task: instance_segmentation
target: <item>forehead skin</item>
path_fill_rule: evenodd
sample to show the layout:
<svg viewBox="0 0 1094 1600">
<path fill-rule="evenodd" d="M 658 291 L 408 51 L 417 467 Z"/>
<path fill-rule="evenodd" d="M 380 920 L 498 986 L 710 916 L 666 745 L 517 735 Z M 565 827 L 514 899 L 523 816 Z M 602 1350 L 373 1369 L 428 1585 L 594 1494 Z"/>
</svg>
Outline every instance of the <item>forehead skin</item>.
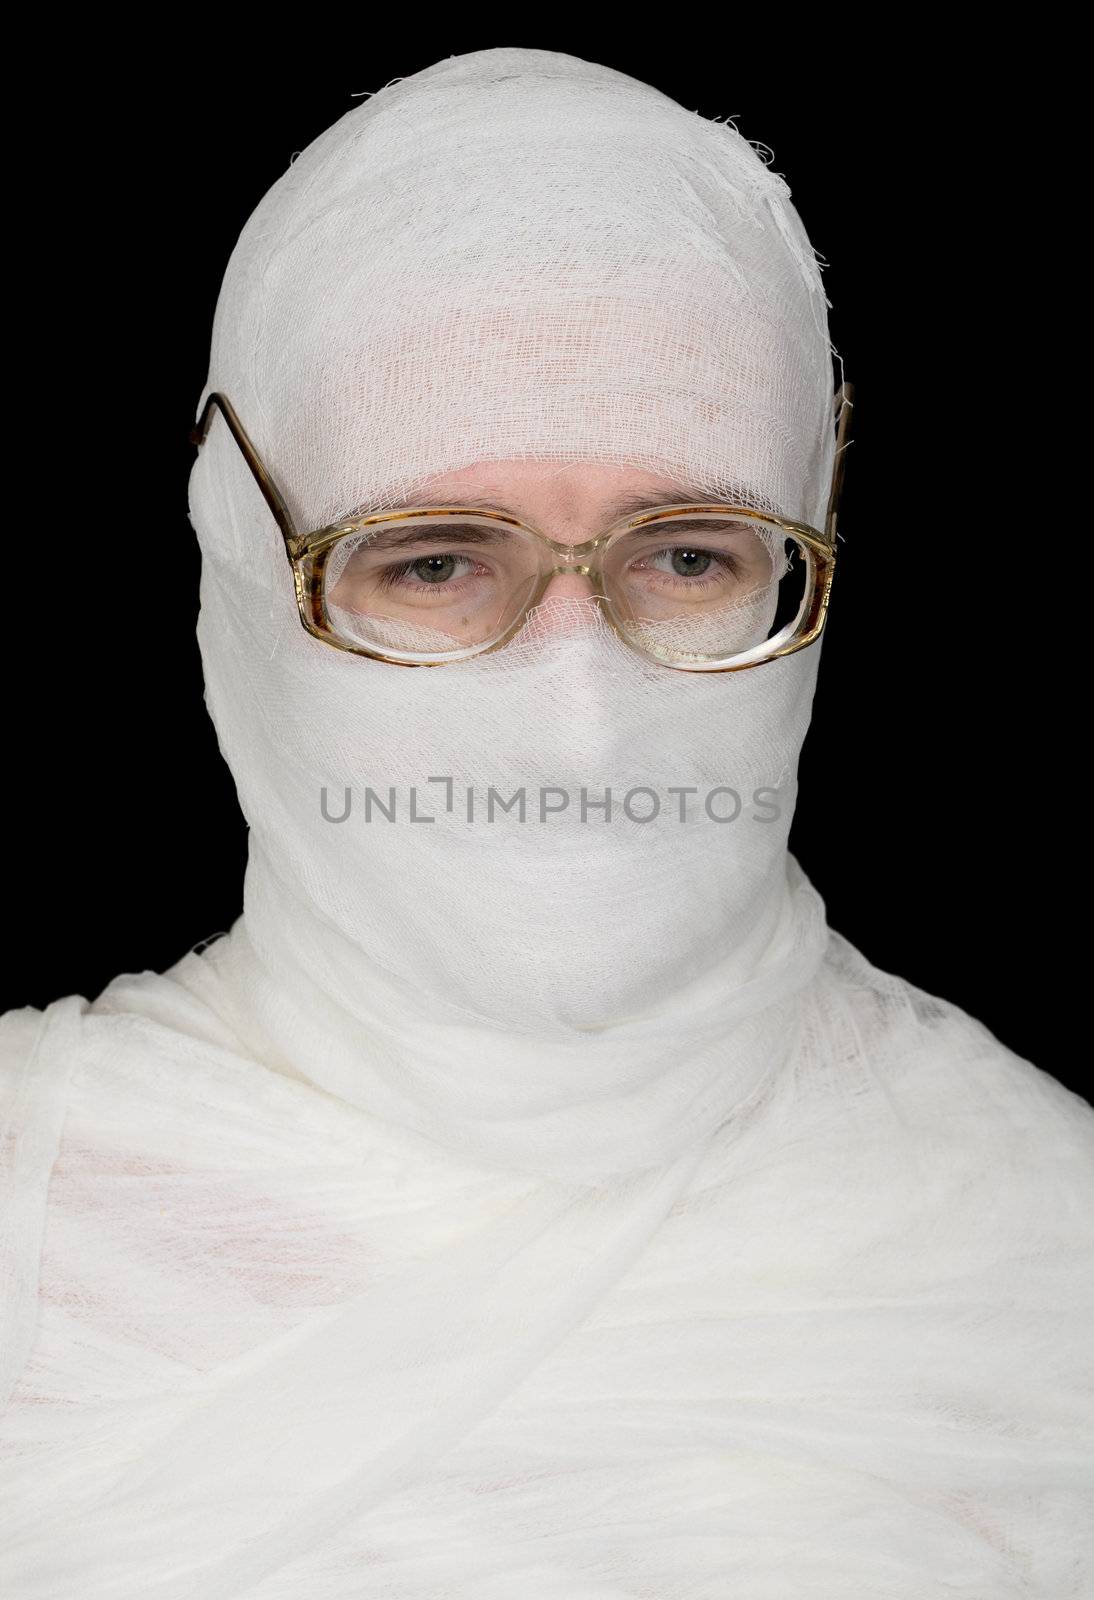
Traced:
<svg viewBox="0 0 1094 1600">
<path fill-rule="evenodd" d="M 672 504 L 706 497 L 666 476 L 635 467 L 604 463 L 562 463 L 547 461 L 498 461 L 478 463 L 436 476 L 414 490 L 414 504 L 465 504 L 471 498 L 488 500 L 496 509 L 513 515 L 563 543 L 579 543 L 605 530 L 629 512 L 617 504 L 625 495 L 649 496 L 652 504 Z"/>
</svg>

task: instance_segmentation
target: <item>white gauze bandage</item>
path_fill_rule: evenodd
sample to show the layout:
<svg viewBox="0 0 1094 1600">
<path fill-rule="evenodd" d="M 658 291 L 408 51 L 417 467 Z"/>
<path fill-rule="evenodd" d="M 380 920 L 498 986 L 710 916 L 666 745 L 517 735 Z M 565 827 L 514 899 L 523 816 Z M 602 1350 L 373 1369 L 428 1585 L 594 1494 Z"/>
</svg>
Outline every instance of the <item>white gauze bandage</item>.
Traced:
<svg viewBox="0 0 1094 1600">
<path fill-rule="evenodd" d="M 279 530 L 223 420 L 216 416 L 191 478 L 191 509 L 204 557 L 200 634 L 210 707 L 252 831 L 245 930 L 235 942 L 263 999 L 254 1003 L 289 1070 L 447 1146 L 528 1171 L 590 1179 L 666 1160 L 709 1132 L 772 1071 L 791 1040 L 796 997 L 825 948 L 823 908 L 786 854 L 798 755 L 808 722 L 819 648 L 741 673 L 689 674 L 642 661 L 614 637 L 591 603 L 549 600 L 512 644 L 480 660 L 410 669 L 327 648 L 300 628 Z M 622 73 L 549 52 L 493 51 L 447 61 L 387 89 L 314 141 L 258 206 L 234 250 L 217 308 L 208 386 L 229 396 L 301 529 L 418 500 L 417 484 L 470 463 L 528 459 L 632 466 L 816 526 L 823 521 L 835 450 L 834 377 L 819 269 L 785 184 L 733 128 L 704 120 Z M 298 1029 L 319 1004 L 333 1024 L 322 1051 L 297 1052 Z M 767 630 L 764 594 L 741 612 L 742 636 Z M 524 816 L 488 804 L 524 793 Z M 384 1049 L 362 1051 L 383 1016 Z"/>
</svg>

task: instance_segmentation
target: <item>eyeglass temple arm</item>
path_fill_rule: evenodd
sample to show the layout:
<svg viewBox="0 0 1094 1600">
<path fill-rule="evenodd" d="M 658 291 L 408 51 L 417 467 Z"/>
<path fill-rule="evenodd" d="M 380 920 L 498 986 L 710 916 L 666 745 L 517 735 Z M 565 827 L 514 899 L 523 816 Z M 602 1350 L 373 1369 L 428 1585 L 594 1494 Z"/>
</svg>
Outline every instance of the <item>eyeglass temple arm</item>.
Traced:
<svg viewBox="0 0 1094 1600">
<path fill-rule="evenodd" d="M 200 447 L 204 442 L 210 425 L 213 407 L 218 407 L 224 417 L 282 532 L 287 546 L 297 539 L 297 533 L 284 499 L 260 459 L 227 397 L 219 392 L 212 392 L 208 397 L 198 422 L 189 432 L 190 442 Z"/>
<path fill-rule="evenodd" d="M 849 441 L 850 424 L 854 401 L 854 388 L 850 382 L 844 381 L 835 395 L 834 406 L 838 420 L 838 427 L 831 489 L 825 521 L 825 532 L 834 549 L 836 539 L 837 513 L 842 492 L 846 450 Z"/>
</svg>

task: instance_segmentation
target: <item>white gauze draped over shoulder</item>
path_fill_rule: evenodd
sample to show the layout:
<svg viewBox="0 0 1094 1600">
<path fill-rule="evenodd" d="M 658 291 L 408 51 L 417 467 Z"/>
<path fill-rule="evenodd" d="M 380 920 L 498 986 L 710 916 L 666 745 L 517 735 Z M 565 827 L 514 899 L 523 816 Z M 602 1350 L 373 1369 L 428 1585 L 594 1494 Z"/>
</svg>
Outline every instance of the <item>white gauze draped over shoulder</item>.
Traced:
<svg viewBox="0 0 1094 1600">
<path fill-rule="evenodd" d="M 1087 1595 L 1094 1573 L 1086 1511 L 1094 1470 L 1090 1364 L 1094 1112 L 959 1009 L 878 970 L 826 926 L 823 904 L 786 847 L 820 646 L 743 673 L 672 672 L 629 653 L 588 604 L 548 605 L 506 649 L 463 663 L 414 670 L 332 649 L 301 629 L 278 527 L 219 413 L 193 467 L 189 505 L 204 557 L 199 632 L 210 710 L 251 831 L 244 913 L 228 934 L 170 969 L 4 1016 L 2 1576 L 12 1600 L 911 1600 Z M 834 466 L 833 355 L 818 264 L 785 183 L 741 135 L 619 72 L 550 50 L 500 48 L 449 58 L 362 101 L 300 153 L 257 206 L 232 252 L 216 313 L 208 385 L 233 404 L 302 531 L 355 511 L 409 504 L 434 475 L 476 463 L 534 460 L 636 467 L 819 526 Z M 490 789 L 528 792 L 530 814 L 480 812 Z M 603 804 L 537 816 L 544 785 Z M 369 788 L 397 809 L 365 814 Z"/>
</svg>

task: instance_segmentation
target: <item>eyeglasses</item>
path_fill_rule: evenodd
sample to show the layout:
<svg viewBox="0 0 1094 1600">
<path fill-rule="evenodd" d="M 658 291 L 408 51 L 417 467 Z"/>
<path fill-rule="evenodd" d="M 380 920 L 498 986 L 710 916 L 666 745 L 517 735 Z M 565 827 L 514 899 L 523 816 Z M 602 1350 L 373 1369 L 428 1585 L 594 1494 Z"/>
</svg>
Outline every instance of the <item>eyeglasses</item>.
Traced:
<svg viewBox="0 0 1094 1600">
<path fill-rule="evenodd" d="M 835 569 L 837 517 L 854 389 L 844 381 L 833 398 L 838 437 L 824 531 L 747 506 L 724 503 L 673 504 L 624 519 L 599 537 L 569 546 L 502 512 L 458 507 L 423 507 L 366 513 L 301 534 L 226 395 L 213 391 L 189 437 L 199 448 L 206 439 L 214 406 L 220 410 L 280 528 L 293 576 L 300 620 L 308 633 L 335 648 L 405 666 L 440 665 L 500 649 L 515 636 L 555 575 L 575 574 L 590 578 L 605 617 L 618 636 L 644 659 L 681 671 L 736 671 L 771 661 L 815 643 L 824 626 Z"/>
</svg>

